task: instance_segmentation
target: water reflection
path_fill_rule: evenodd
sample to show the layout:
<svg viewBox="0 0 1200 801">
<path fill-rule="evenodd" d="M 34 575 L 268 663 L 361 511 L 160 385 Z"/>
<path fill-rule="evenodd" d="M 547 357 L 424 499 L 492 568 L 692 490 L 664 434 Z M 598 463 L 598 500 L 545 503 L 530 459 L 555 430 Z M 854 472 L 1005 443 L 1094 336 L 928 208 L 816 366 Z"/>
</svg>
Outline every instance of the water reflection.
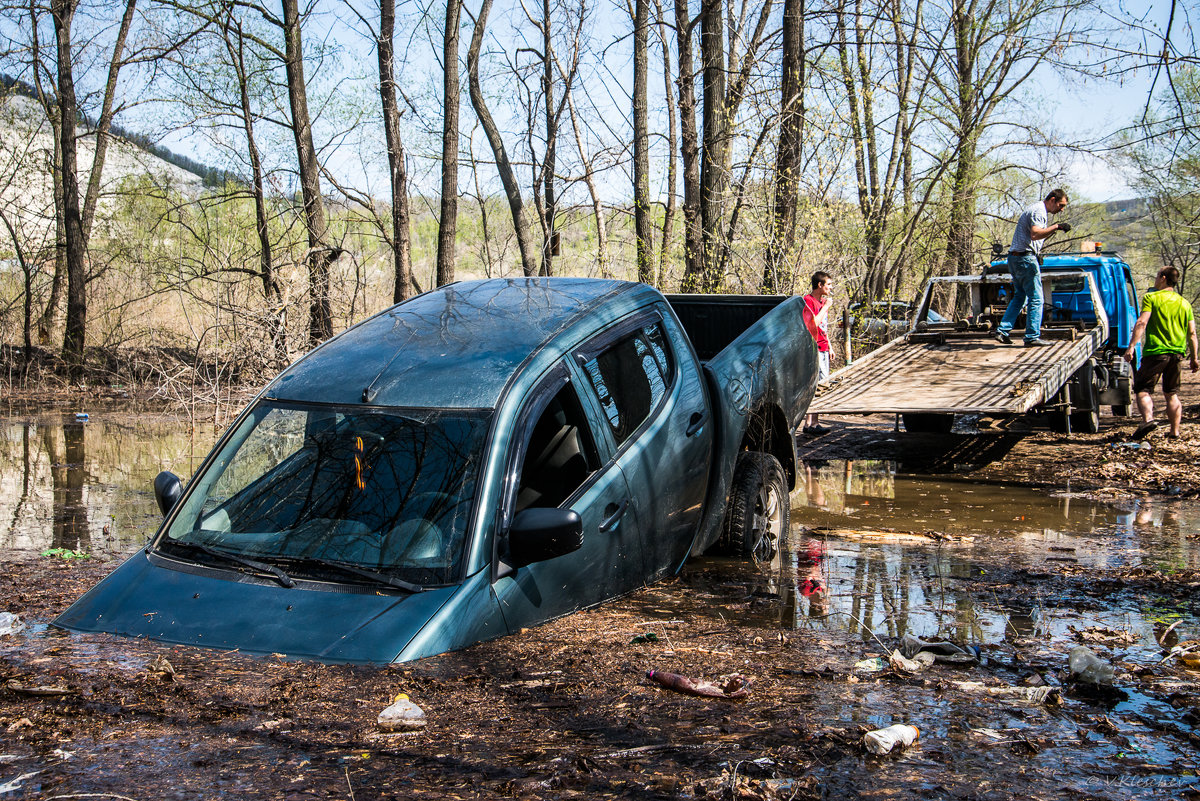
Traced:
<svg viewBox="0 0 1200 801">
<path fill-rule="evenodd" d="M 1159 570 L 1200 568 L 1200 556 L 1186 533 L 1200 526 L 1200 507 L 1127 498 L 1111 502 L 1073 493 L 1052 494 L 1031 489 L 899 474 L 893 462 L 806 462 L 793 502 L 792 525 L 774 563 L 763 573 L 760 594 L 777 597 L 778 624 L 784 628 L 824 627 L 847 630 L 866 639 L 914 635 L 977 643 L 1062 635 L 1071 624 L 1130 626 L 1149 637 L 1153 624 L 1139 610 L 1112 606 L 1082 613 L 1067 600 L 1032 597 L 980 598 L 971 581 L 998 569 L 1044 570 L 1052 563 L 1090 567 L 1153 567 Z M 949 540 L 896 537 L 888 531 L 946 534 Z"/>
<path fill-rule="evenodd" d="M 0 549 L 40 551 L 57 547 L 96 553 L 120 554 L 138 547 L 157 528 L 160 518 L 152 491 L 153 477 L 163 468 L 188 477 L 216 438 L 215 430 L 192 426 L 184 417 L 141 413 L 107 412 L 85 416 L 72 413 L 40 416 L 26 419 L 0 419 Z"/>
</svg>

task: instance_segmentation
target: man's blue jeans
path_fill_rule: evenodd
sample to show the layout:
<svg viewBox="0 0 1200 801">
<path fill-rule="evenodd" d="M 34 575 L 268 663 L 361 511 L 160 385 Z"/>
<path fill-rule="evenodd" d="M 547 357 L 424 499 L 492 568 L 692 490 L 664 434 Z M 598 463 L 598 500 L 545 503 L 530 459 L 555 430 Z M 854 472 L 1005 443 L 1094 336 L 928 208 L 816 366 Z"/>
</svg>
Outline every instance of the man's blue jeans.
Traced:
<svg viewBox="0 0 1200 801">
<path fill-rule="evenodd" d="M 1012 329 L 1028 299 L 1028 311 L 1024 338 L 1026 342 L 1039 338 L 1043 311 L 1043 296 L 1039 265 L 1036 256 L 1030 251 L 1022 254 L 1008 253 L 1008 267 L 1014 281 L 1014 294 L 996 330 L 1007 335 Z"/>
</svg>

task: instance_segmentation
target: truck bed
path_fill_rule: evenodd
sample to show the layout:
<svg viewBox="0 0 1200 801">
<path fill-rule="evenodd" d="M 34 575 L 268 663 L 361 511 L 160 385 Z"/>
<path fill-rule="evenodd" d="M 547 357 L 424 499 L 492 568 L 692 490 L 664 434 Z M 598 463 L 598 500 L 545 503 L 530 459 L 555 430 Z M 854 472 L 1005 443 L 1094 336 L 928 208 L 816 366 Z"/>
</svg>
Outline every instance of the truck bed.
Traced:
<svg viewBox="0 0 1200 801">
<path fill-rule="evenodd" d="M 984 332 L 974 333 L 919 334 L 897 339 L 832 374 L 828 382 L 818 389 L 808 411 L 821 414 L 928 413 L 979 413 L 991 415 L 1021 415 L 1051 397 L 1099 347 L 1105 332 L 1100 326 L 1081 331 L 1072 330 L 1044 331 L 1043 338 L 1054 336 L 1049 347 L 1025 348 L 1016 336 L 1012 345 L 1001 345 Z"/>
</svg>

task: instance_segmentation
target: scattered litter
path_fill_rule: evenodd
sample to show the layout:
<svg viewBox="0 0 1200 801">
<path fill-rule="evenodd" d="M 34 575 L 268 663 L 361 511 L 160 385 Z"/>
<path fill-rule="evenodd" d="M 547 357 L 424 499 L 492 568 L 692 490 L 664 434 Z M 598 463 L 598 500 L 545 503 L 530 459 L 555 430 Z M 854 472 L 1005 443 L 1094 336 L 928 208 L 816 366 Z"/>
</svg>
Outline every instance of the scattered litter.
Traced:
<svg viewBox="0 0 1200 801">
<path fill-rule="evenodd" d="M 171 682 L 175 680 L 175 670 L 171 664 L 166 658 L 159 654 L 155 658 L 147 667 L 147 673 L 158 676 L 162 681 Z"/>
<path fill-rule="evenodd" d="M 39 770 L 21 775 L 11 781 L 0 784 L 0 795 L 6 795 L 20 790 L 24 782 L 44 772 Z"/>
<path fill-rule="evenodd" d="M 989 686 L 979 682 L 956 681 L 949 683 L 960 691 L 986 694 L 991 696 L 1031 702 L 1035 703 L 1056 704 L 1061 702 L 1061 694 L 1058 688 L 1049 686 L 1032 686 L 1028 687 L 1008 686 Z"/>
<path fill-rule="evenodd" d="M 13 634 L 24 628 L 24 624 L 19 618 L 17 614 L 9 612 L 2 612 L 0 615 L 0 636 L 4 636 Z"/>
<path fill-rule="evenodd" d="M 60 748 L 56 748 L 50 752 L 50 755 L 64 761 L 68 761 L 74 758 L 74 754 L 73 753 Z"/>
<path fill-rule="evenodd" d="M 1114 679 L 1114 670 L 1112 666 L 1102 660 L 1087 646 L 1080 645 L 1071 649 L 1068 656 L 1070 676 L 1075 681 L 1087 684 L 1096 684 L 1111 685 Z"/>
<path fill-rule="evenodd" d="M 1151 443 L 1144 441 L 1132 441 L 1128 442 L 1111 443 L 1110 448 L 1113 449 L 1144 450 L 1151 450 L 1152 446 Z"/>
<path fill-rule="evenodd" d="M 11 734 L 21 729 L 33 726 L 33 722 L 27 717 L 22 717 L 8 726 L 5 733 Z"/>
<path fill-rule="evenodd" d="M 378 727 L 384 731 L 411 731 L 424 728 L 427 722 L 424 711 L 416 704 L 410 700 L 408 694 L 400 693 L 393 698 L 392 703 L 381 712 L 378 717 Z"/>
<path fill-rule="evenodd" d="M 35 687 L 23 685 L 15 679 L 11 679 L 4 685 L 7 690 L 23 695 L 36 696 L 62 696 L 75 694 L 75 691 L 64 687 L 40 686 Z"/>
<path fill-rule="evenodd" d="M 650 669 L 646 673 L 647 678 L 663 686 L 681 693 L 698 696 L 733 699 L 747 697 L 750 693 L 750 680 L 739 674 L 733 674 L 722 676 L 715 682 L 687 677 L 680 674 Z"/>
<path fill-rule="evenodd" d="M 932 654 L 936 662 L 940 664 L 950 664 L 960 666 L 972 666 L 979 663 L 979 648 L 971 646 L 961 646 L 948 641 L 942 641 L 922 640 L 910 634 L 906 634 L 902 639 L 900 645 L 900 650 L 904 657 L 912 660 L 918 653 L 925 652 Z"/>
<path fill-rule="evenodd" d="M 889 727 L 868 732 L 863 738 L 865 746 L 870 753 L 877 755 L 885 755 L 898 747 L 902 749 L 911 746 L 919 737 L 919 730 L 914 726 L 903 724 L 896 724 Z"/>
<path fill-rule="evenodd" d="M 909 673 L 916 673 L 934 664 L 936 657 L 928 651 L 920 651 L 911 659 L 906 658 L 899 650 L 894 650 L 888 660 L 890 667 L 896 670 Z"/>
<path fill-rule="evenodd" d="M 882 658 L 878 657 L 874 657 L 861 660 L 854 665 L 854 670 L 862 672 L 879 672 L 889 668 L 889 663 Z"/>
<path fill-rule="evenodd" d="M 647 633 L 634 636 L 630 641 L 630 644 L 638 644 L 657 643 L 660 639 L 656 633 L 652 632 L 647 632 Z"/>
<path fill-rule="evenodd" d="M 83 412 L 76 412 L 74 416 L 76 421 L 83 422 L 88 421 L 90 418 L 89 413 Z"/>
</svg>

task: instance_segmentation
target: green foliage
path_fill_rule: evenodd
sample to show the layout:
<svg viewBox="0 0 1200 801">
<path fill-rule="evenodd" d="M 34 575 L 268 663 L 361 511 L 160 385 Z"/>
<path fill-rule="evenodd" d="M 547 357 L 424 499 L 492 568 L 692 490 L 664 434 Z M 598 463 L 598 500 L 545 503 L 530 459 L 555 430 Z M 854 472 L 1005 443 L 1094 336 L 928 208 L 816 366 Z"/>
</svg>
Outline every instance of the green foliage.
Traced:
<svg viewBox="0 0 1200 801">
<path fill-rule="evenodd" d="M 40 554 L 43 556 L 60 559 L 66 561 L 75 561 L 89 559 L 92 555 L 86 551 L 63 548 L 52 548 L 44 551 Z"/>
</svg>

